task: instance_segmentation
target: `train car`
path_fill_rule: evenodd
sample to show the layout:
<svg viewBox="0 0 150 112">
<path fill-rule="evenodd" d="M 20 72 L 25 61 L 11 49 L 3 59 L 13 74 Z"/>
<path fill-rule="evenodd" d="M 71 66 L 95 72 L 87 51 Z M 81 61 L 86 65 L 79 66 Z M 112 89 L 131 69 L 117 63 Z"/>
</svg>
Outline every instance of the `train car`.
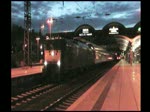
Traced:
<svg viewBox="0 0 150 112">
<path fill-rule="evenodd" d="M 101 63 L 109 61 L 113 61 L 114 59 L 114 57 L 110 54 L 106 52 L 100 51 L 96 50 L 98 51 L 94 51 L 96 52 L 95 64 Z"/>
<path fill-rule="evenodd" d="M 58 81 L 62 80 L 65 77 L 64 74 L 65 73 L 69 71 L 75 71 L 75 70 L 90 66 L 94 64 L 95 62 L 95 52 L 93 48 L 89 45 L 88 45 L 83 42 L 77 40 L 61 38 L 62 37 L 58 37 L 56 38 L 52 38 L 48 40 L 45 41 L 44 52 L 44 61 L 43 74 L 44 74 L 52 81 Z"/>
<path fill-rule="evenodd" d="M 104 47 L 106 46 L 100 46 L 90 42 L 80 37 L 74 37 L 74 39 L 84 43 L 86 44 L 94 50 L 95 54 L 95 64 L 101 63 L 109 61 L 111 61 L 115 60 L 114 56 L 112 56 L 114 55 L 107 51 L 108 50 Z"/>
</svg>

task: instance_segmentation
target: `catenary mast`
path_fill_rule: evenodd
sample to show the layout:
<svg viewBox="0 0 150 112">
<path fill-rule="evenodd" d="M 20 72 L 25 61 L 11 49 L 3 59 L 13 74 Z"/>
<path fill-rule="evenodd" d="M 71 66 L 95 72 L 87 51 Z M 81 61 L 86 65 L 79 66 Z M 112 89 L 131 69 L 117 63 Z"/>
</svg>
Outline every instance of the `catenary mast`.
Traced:
<svg viewBox="0 0 150 112">
<path fill-rule="evenodd" d="M 29 45 L 30 41 L 30 37 L 31 23 L 31 2 L 29 1 L 24 1 L 24 43 L 23 47 L 24 53 L 24 61 L 25 65 L 29 65 L 30 63 L 30 43 Z"/>
</svg>

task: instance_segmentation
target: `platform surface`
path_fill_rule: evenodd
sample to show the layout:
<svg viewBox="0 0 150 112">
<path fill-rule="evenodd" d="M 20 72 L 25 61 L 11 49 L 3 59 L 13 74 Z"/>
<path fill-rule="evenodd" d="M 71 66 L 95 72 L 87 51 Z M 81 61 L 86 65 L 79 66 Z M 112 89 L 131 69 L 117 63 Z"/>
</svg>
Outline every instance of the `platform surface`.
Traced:
<svg viewBox="0 0 150 112">
<path fill-rule="evenodd" d="M 43 72 L 42 71 L 43 65 L 39 65 L 41 66 L 34 66 L 30 67 L 30 66 L 23 67 L 11 69 L 11 78 L 14 78 L 23 76 L 35 74 Z"/>
<path fill-rule="evenodd" d="M 141 65 L 137 63 L 132 65 L 128 64 L 126 61 L 122 60 L 118 63 L 110 70 L 100 79 L 91 87 L 79 98 L 69 107 L 68 107 L 67 111 L 130 111 L 140 111 L 141 109 Z"/>
</svg>

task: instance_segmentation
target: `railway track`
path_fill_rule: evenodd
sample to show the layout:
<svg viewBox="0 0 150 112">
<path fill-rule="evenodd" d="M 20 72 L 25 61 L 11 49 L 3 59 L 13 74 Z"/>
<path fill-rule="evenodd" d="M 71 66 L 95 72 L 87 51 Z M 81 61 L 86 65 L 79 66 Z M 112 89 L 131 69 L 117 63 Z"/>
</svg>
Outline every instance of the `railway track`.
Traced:
<svg viewBox="0 0 150 112">
<path fill-rule="evenodd" d="M 40 111 L 64 111 L 73 103 L 86 91 L 100 78 L 108 71 L 111 66 L 111 65 L 105 68 L 108 68 L 104 70 L 101 70 L 101 72 L 95 71 L 96 75 L 93 75 L 93 77 L 88 79 L 89 80 L 85 80 L 85 83 L 81 84 L 76 88 L 65 95 L 59 99 L 53 104 L 49 105 L 49 108 L 48 106 L 44 109 Z M 80 80 L 84 82 L 84 80 L 82 79 Z M 98 72 L 98 73 L 96 73 L 96 72 Z"/>
<path fill-rule="evenodd" d="M 11 107 L 12 109 L 16 107 L 16 106 L 23 105 L 21 104 L 26 103 L 33 99 L 34 99 L 40 96 L 41 95 L 42 95 L 48 92 L 53 90 L 54 89 L 59 87 L 60 86 L 62 85 L 58 85 L 48 84 L 40 87 L 38 87 L 33 89 L 26 92 L 13 97 L 11 97 Z"/>
<path fill-rule="evenodd" d="M 76 86 L 78 87 L 76 87 L 69 92 L 65 94 L 65 95 L 58 99 L 53 103 L 49 104 L 49 106 L 47 106 L 43 109 L 40 110 L 43 111 L 63 111 L 65 110 L 75 101 L 90 87 L 92 87 L 90 86 L 94 84 L 92 83 L 94 83 L 101 77 L 105 71 L 104 70 L 102 74 L 102 71 L 101 73 L 97 73 L 95 76 L 95 77 L 89 79 L 85 81 L 86 80 L 81 80 L 85 83 L 81 83 Z"/>
</svg>

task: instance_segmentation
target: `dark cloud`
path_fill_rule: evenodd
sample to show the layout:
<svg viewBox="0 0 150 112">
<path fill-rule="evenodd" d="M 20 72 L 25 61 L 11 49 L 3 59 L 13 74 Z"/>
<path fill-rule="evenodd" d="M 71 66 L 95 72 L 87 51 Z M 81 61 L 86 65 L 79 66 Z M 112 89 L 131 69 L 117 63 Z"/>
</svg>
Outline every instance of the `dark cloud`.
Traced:
<svg viewBox="0 0 150 112">
<path fill-rule="evenodd" d="M 15 14 L 13 15 L 18 15 L 22 14 L 24 9 L 24 5 L 23 2 L 11 2 L 11 13 Z"/>
<path fill-rule="evenodd" d="M 15 8 L 19 10 L 23 10 L 24 8 L 24 6 L 23 1 L 18 2 L 20 1 L 16 2 L 12 1 L 11 4 L 11 8 L 14 9 Z"/>
</svg>

